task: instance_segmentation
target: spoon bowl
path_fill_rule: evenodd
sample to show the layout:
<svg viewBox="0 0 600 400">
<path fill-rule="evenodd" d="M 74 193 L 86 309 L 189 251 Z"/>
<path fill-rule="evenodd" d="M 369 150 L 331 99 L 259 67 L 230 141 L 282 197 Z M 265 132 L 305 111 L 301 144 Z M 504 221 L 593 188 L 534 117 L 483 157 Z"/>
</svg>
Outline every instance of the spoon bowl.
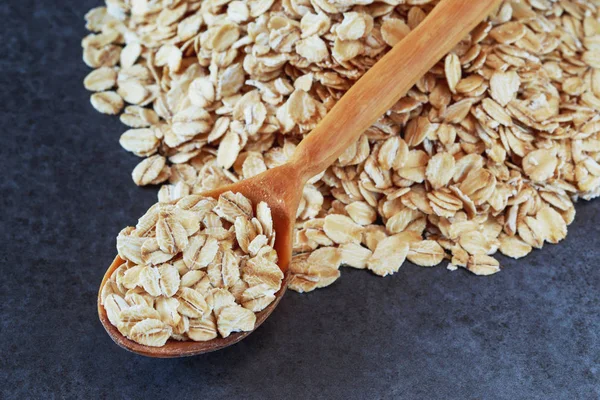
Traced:
<svg viewBox="0 0 600 400">
<path fill-rule="evenodd" d="M 258 328 L 272 312 L 278 304 L 286 290 L 289 277 L 288 267 L 292 256 L 292 237 L 296 210 L 302 194 L 303 183 L 297 182 L 300 178 L 294 175 L 298 169 L 291 164 L 286 164 L 243 181 L 201 194 L 206 197 L 218 198 L 220 194 L 229 191 L 243 194 L 255 205 L 262 201 L 266 202 L 270 206 L 273 220 L 273 227 L 276 235 L 274 248 L 278 256 L 278 265 L 284 274 L 284 278 L 273 302 L 264 309 L 256 314 L 256 320 L 254 329 Z M 135 342 L 122 335 L 115 326 L 110 323 L 106 311 L 101 303 L 101 297 L 102 289 L 115 270 L 126 261 L 117 256 L 106 272 L 103 279 L 98 296 L 98 312 L 100 320 L 109 336 L 121 347 L 132 352 L 151 357 L 166 358 L 189 356 L 215 351 L 236 343 L 254 331 L 233 333 L 227 338 L 220 337 L 204 342 L 168 340 L 164 346 L 158 347 L 146 346 Z M 293 187 L 299 187 L 301 190 L 294 190 Z"/>
<path fill-rule="evenodd" d="M 216 198 L 225 191 L 244 194 L 255 205 L 264 200 L 270 207 L 276 234 L 275 249 L 278 255 L 278 264 L 284 275 L 281 288 L 276 294 L 276 299 L 267 307 L 256 315 L 255 329 L 271 314 L 284 294 L 289 277 L 288 267 L 292 257 L 292 242 L 295 217 L 302 195 L 304 186 L 309 179 L 327 169 L 350 146 L 389 109 L 429 70 L 481 21 L 499 5 L 502 0 L 442 0 L 418 27 L 397 44 L 354 84 L 312 131 L 297 147 L 288 163 L 246 180 L 205 193 L 204 196 Z M 248 336 L 251 332 L 235 333 L 226 338 L 219 338 L 204 342 L 182 342 L 170 340 L 162 347 L 151 347 L 138 344 L 124 337 L 109 321 L 101 302 L 102 288 L 116 268 L 124 262 L 118 255 L 106 273 L 101 285 L 98 300 L 98 311 L 101 322 L 110 336 L 119 346 L 136 353 L 152 357 L 178 357 L 195 355 L 217 350 L 233 344 Z"/>
<path fill-rule="evenodd" d="M 133 341 L 122 335 L 115 326 L 110 323 L 106 311 L 102 305 L 100 297 L 98 299 L 98 312 L 100 320 L 107 333 L 117 345 L 129 351 L 142 355 L 157 358 L 171 358 L 191 356 L 215 351 L 234 344 L 240 341 L 254 331 L 233 333 L 227 338 L 218 337 L 209 341 L 204 342 L 186 341 L 177 341 L 169 339 L 165 345 L 161 347 L 152 347 L 143 345 Z M 289 274 L 286 273 L 280 289 L 275 295 L 275 300 L 264 309 L 256 314 L 256 320 L 254 330 L 260 326 L 273 311 L 278 304 L 286 290 Z M 107 271 L 103 279 L 102 287 L 111 275 L 124 261 L 118 255 Z"/>
</svg>

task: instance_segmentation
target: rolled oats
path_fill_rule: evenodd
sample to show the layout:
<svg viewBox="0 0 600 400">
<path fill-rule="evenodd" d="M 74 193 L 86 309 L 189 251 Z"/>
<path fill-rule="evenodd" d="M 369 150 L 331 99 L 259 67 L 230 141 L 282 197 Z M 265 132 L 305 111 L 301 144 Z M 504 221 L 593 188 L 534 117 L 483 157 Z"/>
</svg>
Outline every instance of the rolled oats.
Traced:
<svg viewBox="0 0 600 400">
<path fill-rule="evenodd" d="M 599 7 L 595 1 L 522 1 L 507 1 L 448 54 L 327 170 L 306 185 L 297 218 L 290 288 L 305 292 L 331 283 L 339 277 L 339 266 L 311 253 L 332 255 L 337 248 L 342 265 L 371 269 L 383 275 L 396 271 L 405 257 L 418 264 L 433 265 L 449 258 L 452 266 L 462 266 L 479 275 L 499 272 L 499 265 L 488 257 L 498 250 L 511 257 L 522 257 L 535 248 L 562 240 L 575 216 L 574 201 L 600 195 L 600 122 L 597 115 L 600 107 Z M 85 14 L 86 26 L 92 33 L 82 41 L 84 62 L 94 69 L 85 79 L 84 86 L 94 92 L 91 102 L 100 112 L 118 114 L 129 103 L 120 119 L 130 128 L 119 140 L 124 149 L 144 158 L 132 175 L 137 185 L 165 183 L 159 198 L 198 215 L 206 235 L 191 234 L 182 258 L 169 253 L 183 244 L 163 218 L 160 244 L 156 234 L 159 212 L 149 212 L 135 228 L 136 235 L 125 229 L 117 239 L 119 255 L 137 265 L 170 263 L 179 270 L 183 287 L 228 286 L 229 256 L 209 239 L 228 242 L 257 255 L 272 244 L 273 222 L 258 205 L 255 224 L 247 207 L 230 200 L 219 204 L 198 194 L 244 179 L 286 163 L 302 138 L 312 130 L 334 104 L 378 59 L 413 30 L 439 1 L 431 0 L 374 3 L 361 1 L 280 2 L 271 0 L 233 1 L 226 4 L 189 0 L 164 2 L 110 2 Z M 181 317 L 170 336 L 209 339 L 218 335 L 216 314 L 208 317 Z M 111 283 L 110 310 L 118 310 L 132 286 L 139 271 L 134 269 L 120 285 Z M 257 310 L 269 296 L 248 291 L 240 304 Z M 388 243 L 399 241 L 397 234 L 407 243 L 398 245 L 398 258 L 386 265 Z M 248 278 L 259 286 L 271 284 L 261 273 L 248 272 Z M 243 324 L 233 308 L 230 326 Z M 240 235 L 229 232 L 239 216 Z M 234 285 L 228 290 L 248 290 Z"/>
<path fill-rule="evenodd" d="M 173 201 L 156 203 L 140 220 L 136 228 L 128 227 L 120 232 L 116 242 L 119 254 L 126 262 L 116 269 L 103 289 L 101 298 L 110 322 L 131 340 L 149 346 L 163 346 L 168 339 L 204 341 L 213 339 L 220 335 L 225 338 L 234 332 L 253 330 L 256 319 L 255 312 L 261 311 L 275 300 L 275 294 L 281 287 L 283 275 L 277 264 L 277 256 L 272 247 L 275 238 L 270 207 L 265 203 L 256 204 L 256 218 L 252 203 L 240 193 L 225 192 L 216 200 L 195 195 L 189 195 Z M 247 220 L 252 227 L 260 227 L 260 232 L 245 249 L 237 239 L 236 225 L 232 221 Z M 313 262 L 336 271 L 341 261 L 339 249 L 331 247 L 331 251 L 313 252 Z M 215 227 L 234 232 L 223 237 L 213 235 Z"/>
</svg>

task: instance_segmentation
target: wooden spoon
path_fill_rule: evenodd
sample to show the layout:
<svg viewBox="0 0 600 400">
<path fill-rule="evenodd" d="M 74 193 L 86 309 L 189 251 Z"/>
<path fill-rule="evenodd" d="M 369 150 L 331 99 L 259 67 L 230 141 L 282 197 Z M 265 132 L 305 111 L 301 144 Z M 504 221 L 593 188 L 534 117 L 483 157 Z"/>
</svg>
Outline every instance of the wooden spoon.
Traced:
<svg viewBox="0 0 600 400">
<path fill-rule="evenodd" d="M 267 171 L 257 176 L 204 194 L 216 198 L 225 191 L 240 192 L 256 204 L 263 200 L 271 207 L 276 235 L 275 249 L 279 258 L 279 266 L 285 275 L 282 287 L 276 295 L 276 300 L 265 309 L 257 314 L 255 329 L 270 315 L 284 294 L 289 275 L 288 268 L 292 254 L 293 226 L 305 183 L 312 177 L 327 169 L 348 146 L 352 145 L 362 133 L 399 100 L 411 87 L 499 4 L 501 0 L 442 0 L 420 25 L 400 42 L 379 61 L 343 96 L 319 124 L 298 146 L 290 161 L 284 165 Z M 240 341 L 252 332 L 243 332 L 205 342 L 181 341 L 169 340 L 163 347 L 151 347 L 138 344 L 124 337 L 110 322 L 100 300 L 102 288 L 115 269 L 124 262 L 118 255 L 107 271 L 102 282 L 98 298 L 98 311 L 101 322 L 112 339 L 120 346 L 133 352 L 152 357 L 179 357 L 200 354 L 220 349 Z"/>
</svg>

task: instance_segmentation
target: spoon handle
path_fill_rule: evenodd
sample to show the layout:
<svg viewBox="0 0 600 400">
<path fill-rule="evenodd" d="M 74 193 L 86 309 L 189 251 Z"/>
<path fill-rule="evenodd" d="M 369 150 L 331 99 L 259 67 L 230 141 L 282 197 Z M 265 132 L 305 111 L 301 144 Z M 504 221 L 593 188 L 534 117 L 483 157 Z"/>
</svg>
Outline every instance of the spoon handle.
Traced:
<svg viewBox="0 0 600 400">
<path fill-rule="evenodd" d="M 298 146 L 291 161 L 299 170 L 304 181 L 321 172 L 331 165 L 347 147 L 354 143 L 362 133 L 374 123 L 393 105 L 432 67 L 457 44 L 499 4 L 501 0 L 442 0 L 419 26 L 396 45 L 349 89 L 318 125 Z"/>
</svg>

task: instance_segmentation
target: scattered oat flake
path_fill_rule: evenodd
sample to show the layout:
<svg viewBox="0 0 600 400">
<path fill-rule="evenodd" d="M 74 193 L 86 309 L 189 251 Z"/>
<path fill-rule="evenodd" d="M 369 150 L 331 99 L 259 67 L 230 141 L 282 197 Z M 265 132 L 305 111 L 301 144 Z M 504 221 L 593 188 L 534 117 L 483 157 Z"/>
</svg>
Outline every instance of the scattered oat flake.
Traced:
<svg viewBox="0 0 600 400">
<path fill-rule="evenodd" d="M 325 217 L 323 228 L 326 235 L 336 243 L 340 244 L 349 243 L 356 243 L 360 242 L 362 227 L 354 222 L 352 219 L 343 215 L 336 214 L 332 214 Z"/>
<path fill-rule="evenodd" d="M 117 114 L 123 109 L 124 105 L 123 100 L 120 95 L 113 91 L 106 91 L 102 92 L 94 93 L 90 98 L 91 103 L 94 108 L 98 111 L 104 114 Z"/>
<path fill-rule="evenodd" d="M 444 63 L 444 68 L 449 89 L 454 94 L 456 90 L 456 86 L 460 80 L 462 75 L 460 61 L 457 55 L 453 53 L 451 53 L 446 56 Z"/>
<path fill-rule="evenodd" d="M 405 259 L 409 250 L 409 244 L 402 235 L 395 235 L 386 238 L 380 241 L 367 262 L 367 268 L 376 274 L 382 276 L 390 275 L 398 271 Z"/>
<path fill-rule="evenodd" d="M 430 240 L 424 240 L 422 241 L 410 243 L 409 250 L 407 256 L 408 260 L 419 266 L 430 267 L 438 264 L 445 258 L 445 253 L 443 249 L 436 241 Z"/>
</svg>

